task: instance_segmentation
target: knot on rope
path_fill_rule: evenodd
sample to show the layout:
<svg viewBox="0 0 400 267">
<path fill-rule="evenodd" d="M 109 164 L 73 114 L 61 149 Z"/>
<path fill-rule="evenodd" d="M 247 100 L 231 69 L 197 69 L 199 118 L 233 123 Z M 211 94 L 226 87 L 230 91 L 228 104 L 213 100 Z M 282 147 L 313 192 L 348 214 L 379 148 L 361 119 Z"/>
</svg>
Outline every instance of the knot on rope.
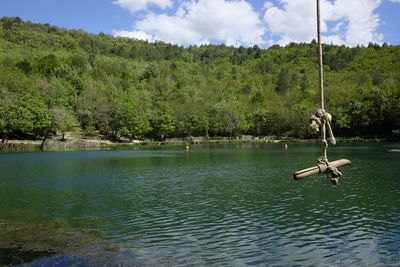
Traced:
<svg viewBox="0 0 400 267">
<path fill-rule="evenodd" d="M 327 172 L 327 178 L 330 179 L 333 184 L 336 185 L 339 183 L 339 179 L 342 175 L 342 174 L 336 167 L 330 166 L 329 165 Z"/>
<path fill-rule="evenodd" d="M 336 185 L 339 183 L 339 179 L 342 175 L 342 174 L 338 169 L 337 167 L 330 165 L 328 160 L 326 159 L 320 158 L 318 158 L 317 162 L 321 173 L 321 170 L 326 170 L 324 171 L 326 174 L 328 179 L 335 185 Z"/>
<path fill-rule="evenodd" d="M 327 126 L 330 138 L 331 143 L 334 145 L 336 144 L 336 141 L 331 127 L 332 115 L 324 110 L 325 109 L 318 109 L 315 114 L 310 117 L 309 119 L 310 123 L 309 127 L 309 131 L 311 134 L 315 134 L 319 132 L 321 130 L 318 128 L 322 127 L 321 128 L 325 125 Z"/>
</svg>

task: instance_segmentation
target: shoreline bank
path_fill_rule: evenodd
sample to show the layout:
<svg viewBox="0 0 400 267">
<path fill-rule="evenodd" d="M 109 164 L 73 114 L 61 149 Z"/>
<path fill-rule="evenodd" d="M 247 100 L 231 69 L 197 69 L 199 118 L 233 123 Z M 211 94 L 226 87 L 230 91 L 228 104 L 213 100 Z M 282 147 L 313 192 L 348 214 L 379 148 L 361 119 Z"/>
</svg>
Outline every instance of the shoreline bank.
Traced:
<svg viewBox="0 0 400 267">
<path fill-rule="evenodd" d="M 16 152 L 55 151 L 91 150 L 102 149 L 112 149 L 128 147 L 149 146 L 180 145 L 184 146 L 187 145 L 224 144 L 253 144 L 276 143 L 316 143 L 320 141 L 317 139 L 311 139 L 281 138 L 273 139 L 275 138 L 245 138 L 247 139 L 238 138 L 226 139 L 228 138 L 209 139 L 199 138 L 199 139 L 191 137 L 191 138 L 168 140 L 163 141 L 149 140 L 117 141 L 89 139 L 68 139 L 63 141 L 53 139 L 46 141 L 42 149 L 40 149 L 43 140 L 9 140 L 5 143 L 0 143 L 0 152 Z M 396 141 L 391 139 L 375 138 L 371 139 L 367 138 L 354 137 L 352 138 L 337 138 L 337 142 L 379 142 Z"/>
</svg>

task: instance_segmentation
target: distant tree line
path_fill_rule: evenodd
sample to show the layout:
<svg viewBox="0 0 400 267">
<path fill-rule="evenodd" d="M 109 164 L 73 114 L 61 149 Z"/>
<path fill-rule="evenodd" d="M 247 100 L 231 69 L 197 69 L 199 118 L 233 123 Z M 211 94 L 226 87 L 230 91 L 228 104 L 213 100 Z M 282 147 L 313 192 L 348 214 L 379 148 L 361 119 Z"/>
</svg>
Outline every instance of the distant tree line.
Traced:
<svg viewBox="0 0 400 267">
<path fill-rule="evenodd" d="M 254 135 L 258 136 L 275 135 L 307 138 L 308 117 L 319 107 L 317 45 L 315 41 L 308 43 L 291 43 L 283 48 L 277 44 L 265 50 L 257 46 L 236 48 L 223 45 L 209 45 L 184 47 L 160 42 L 151 43 L 144 41 L 111 36 L 103 33 L 90 34 L 80 30 L 70 30 L 48 25 L 25 22 L 17 17 L 2 17 L 0 21 L 0 137 L 4 140 L 12 138 L 42 138 L 56 132 L 82 131 L 86 135 L 103 135 L 109 139 L 134 138 L 162 139 L 166 137 Z M 327 111 L 333 115 L 334 131 L 340 136 L 392 136 L 400 132 L 400 46 L 371 44 L 366 47 L 360 46 L 352 48 L 342 46 L 324 45 L 324 61 Z"/>
</svg>

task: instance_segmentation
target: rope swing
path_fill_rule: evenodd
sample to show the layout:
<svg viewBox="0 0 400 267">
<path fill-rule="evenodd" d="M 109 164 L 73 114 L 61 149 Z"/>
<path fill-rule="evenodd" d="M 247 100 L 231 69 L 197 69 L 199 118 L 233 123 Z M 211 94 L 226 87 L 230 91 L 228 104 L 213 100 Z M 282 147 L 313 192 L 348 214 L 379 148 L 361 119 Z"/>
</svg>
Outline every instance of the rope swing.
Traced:
<svg viewBox="0 0 400 267">
<path fill-rule="evenodd" d="M 328 145 L 326 131 L 328 128 L 329 138 L 332 145 L 336 144 L 331 125 L 332 115 L 325 111 L 324 98 L 323 68 L 322 47 L 320 29 L 320 1 L 317 0 L 317 28 L 318 44 L 319 66 L 319 78 L 320 100 L 320 109 L 317 110 L 315 114 L 310 117 L 309 133 L 315 134 L 321 131 L 322 156 L 317 159 L 317 166 L 295 172 L 293 176 L 295 180 L 299 180 L 315 174 L 326 174 L 328 179 L 335 185 L 337 185 L 342 174 L 337 168 L 351 164 L 351 160 L 343 159 L 329 162 L 327 154 Z"/>
</svg>

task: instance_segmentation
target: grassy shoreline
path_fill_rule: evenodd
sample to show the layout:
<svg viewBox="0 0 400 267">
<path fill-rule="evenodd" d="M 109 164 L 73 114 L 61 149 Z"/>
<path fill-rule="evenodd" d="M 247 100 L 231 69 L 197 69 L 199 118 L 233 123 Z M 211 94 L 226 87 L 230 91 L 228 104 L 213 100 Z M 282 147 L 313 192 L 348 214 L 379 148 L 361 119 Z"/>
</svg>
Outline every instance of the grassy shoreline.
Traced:
<svg viewBox="0 0 400 267">
<path fill-rule="evenodd" d="M 43 151 L 62 151 L 83 150 L 106 149 L 111 149 L 144 146 L 185 145 L 218 144 L 251 144 L 274 143 L 281 143 L 285 142 L 290 143 L 314 143 L 320 141 L 317 139 L 312 139 L 282 138 L 270 138 L 262 139 L 250 138 L 242 139 L 244 138 L 220 139 L 197 139 L 192 137 L 187 139 L 159 141 L 151 140 L 145 140 L 141 141 L 137 140 L 131 141 L 116 141 L 92 139 L 68 139 L 64 141 L 53 139 L 46 141 L 42 151 L 40 148 L 43 140 L 9 140 L 5 143 L 0 143 L 0 152 Z M 369 138 L 354 137 L 350 138 L 337 138 L 337 142 L 378 142 L 395 141 L 391 139 L 379 138 Z"/>
</svg>

